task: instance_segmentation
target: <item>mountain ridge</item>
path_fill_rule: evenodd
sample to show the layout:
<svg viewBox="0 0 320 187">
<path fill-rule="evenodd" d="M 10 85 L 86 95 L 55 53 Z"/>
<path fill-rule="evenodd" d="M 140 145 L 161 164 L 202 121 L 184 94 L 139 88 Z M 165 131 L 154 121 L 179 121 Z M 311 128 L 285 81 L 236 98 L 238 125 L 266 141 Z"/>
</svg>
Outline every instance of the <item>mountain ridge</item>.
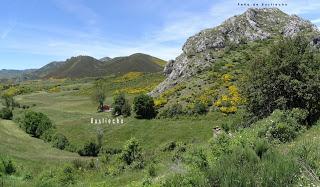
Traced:
<svg viewBox="0 0 320 187">
<path fill-rule="evenodd" d="M 166 90 L 184 81 L 200 72 L 208 70 L 218 57 L 214 54 L 218 51 L 234 45 L 239 45 L 253 41 L 270 39 L 277 36 L 292 37 L 302 33 L 310 38 L 313 43 L 318 46 L 320 45 L 320 33 L 316 26 L 309 21 L 301 18 L 296 15 L 289 15 L 276 8 L 250 8 L 242 14 L 231 17 L 226 20 L 220 25 L 213 28 L 205 29 L 187 39 L 182 48 L 182 53 L 174 60 L 168 62 L 164 69 L 164 74 L 166 75 L 166 79 L 156 88 L 149 94 L 155 97 L 158 96 Z"/>
</svg>

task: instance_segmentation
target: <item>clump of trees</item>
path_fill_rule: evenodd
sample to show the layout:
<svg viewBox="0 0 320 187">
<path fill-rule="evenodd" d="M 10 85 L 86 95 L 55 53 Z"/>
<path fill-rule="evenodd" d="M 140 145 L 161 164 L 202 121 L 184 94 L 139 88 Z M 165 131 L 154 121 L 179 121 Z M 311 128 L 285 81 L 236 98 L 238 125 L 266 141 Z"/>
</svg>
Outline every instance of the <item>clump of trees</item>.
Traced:
<svg viewBox="0 0 320 187">
<path fill-rule="evenodd" d="M 123 115 L 125 117 L 127 117 L 131 115 L 131 106 L 123 93 L 120 93 L 114 97 L 112 114 L 115 116 L 118 116 Z"/>
<path fill-rule="evenodd" d="M 247 106 L 249 111 L 256 116 L 261 118 L 269 115 L 276 109 L 289 110 L 294 108 L 298 108 L 306 110 L 309 112 L 306 122 L 310 125 L 319 118 L 320 112 L 320 59 L 319 55 L 311 45 L 308 39 L 301 36 L 298 36 L 294 38 L 285 38 L 271 46 L 269 50 L 254 57 L 249 63 L 249 67 L 246 75 L 247 79 L 244 85 L 244 92 L 247 97 Z"/>
<path fill-rule="evenodd" d="M 141 119 L 151 119 L 156 117 L 157 113 L 155 107 L 154 101 L 152 97 L 144 94 L 143 94 L 134 98 L 133 105 L 133 109 L 136 114 L 136 118 Z"/>
</svg>

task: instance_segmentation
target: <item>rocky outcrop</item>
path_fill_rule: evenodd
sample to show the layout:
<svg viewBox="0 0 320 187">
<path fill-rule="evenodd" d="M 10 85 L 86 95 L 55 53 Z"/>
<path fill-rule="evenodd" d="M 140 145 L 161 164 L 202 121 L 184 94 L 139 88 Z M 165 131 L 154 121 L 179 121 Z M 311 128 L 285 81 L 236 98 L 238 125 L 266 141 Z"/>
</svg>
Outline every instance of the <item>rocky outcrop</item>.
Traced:
<svg viewBox="0 0 320 187">
<path fill-rule="evenodd" d="M 156 96 L 180 82 L 184 81 L 188 78 L 193 76 L 200 72 L 204 71 L 209 68 L 216 58 L 213 52 L 224 48 L 229 45 L 237 45 L 252 41 L 268 39 L 273 36 L 280 35 L 287 37 L 291 37 L 296 35 L 301 32 L 308 33 L 308 35 L 314 38 L 313 42 L 318 45 L 320 36 L 316 26 L 309 21 L 303 19 L 295 15 L 289 16 L 277 8 L 251 9 L 240 15 L 229 18 L 219 26 L 212 29 L 208 29 L 201 31 L 197 34 L 189 38 L 183 46 L 183 53 L 177 57 L 174 61 L 169 61 L 164 70 L 164 74 L 168 78 L 149 94 L 153 96 Z"/>
</svg>

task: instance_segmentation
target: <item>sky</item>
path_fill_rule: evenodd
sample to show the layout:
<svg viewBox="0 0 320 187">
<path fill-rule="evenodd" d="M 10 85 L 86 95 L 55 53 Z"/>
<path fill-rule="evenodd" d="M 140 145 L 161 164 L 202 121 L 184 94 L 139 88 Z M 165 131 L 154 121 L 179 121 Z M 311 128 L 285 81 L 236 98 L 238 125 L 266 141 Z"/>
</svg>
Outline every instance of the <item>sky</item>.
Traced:
<svg viewBox="0 0 320 187">
<path fill-rule="evenodd" d="M 202 29 L 211 28 L 220 24 L 226 19 L 234 15 L 243 13 L 248 7 L 240 7 L 237 3 L 280 3 L 287 3 L 288 6 L 279 8 L 289 14 L 296 14 L 311 21 L 320 28 L 320 0 L 207 0 L 80 0 L 1 0 L 0 5 L 0 69 L 22 69 L 39 68 L 52 61 L 64 60 L 72 56 L 83 55 L 89 55 L 99 59 L 106 56 L 112 57 L 129 55 L 135 53 L 146 53 L 167 60 L 176 58 L 182 51 L 182 47 L 187 38 L 197 33 Z"/>
</svg>

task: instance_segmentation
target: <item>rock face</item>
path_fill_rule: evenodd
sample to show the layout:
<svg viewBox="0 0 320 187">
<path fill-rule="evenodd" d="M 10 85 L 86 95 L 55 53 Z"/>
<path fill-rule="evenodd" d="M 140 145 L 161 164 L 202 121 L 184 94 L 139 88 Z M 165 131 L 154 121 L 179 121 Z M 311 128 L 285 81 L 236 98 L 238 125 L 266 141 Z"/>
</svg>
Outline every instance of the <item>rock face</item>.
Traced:
<svg viewBox="0 0 320 187">
<path fill-rule="evenodd" d="M 310 22 L 295 15 L 288 15 L 276 8 L 271 8 L 255 9 L 251 8 L 244 13 L 240 15 L 229 18 L 219 26 L 201 31 L 187 40 L 183 47 L 183 53 L 173 61 L 169 61 L 164 69 L 164 73 L 167 77 L 165 81 L 160 84 L 157 88 L 150 93 L 151 96 L 157 96 L 166 90 L 194 75 L 209 68 L 216 58 L 213 53 L 228 46 L 246 43 L 252 41 L 268 39 L 274 36 L 281 35 L 287 37 L 292 37 L 302 32 L 313 38 L 313 42 L 319 45 L 320 41 L 320 35 L 317 27 Z"/>
</svg>

